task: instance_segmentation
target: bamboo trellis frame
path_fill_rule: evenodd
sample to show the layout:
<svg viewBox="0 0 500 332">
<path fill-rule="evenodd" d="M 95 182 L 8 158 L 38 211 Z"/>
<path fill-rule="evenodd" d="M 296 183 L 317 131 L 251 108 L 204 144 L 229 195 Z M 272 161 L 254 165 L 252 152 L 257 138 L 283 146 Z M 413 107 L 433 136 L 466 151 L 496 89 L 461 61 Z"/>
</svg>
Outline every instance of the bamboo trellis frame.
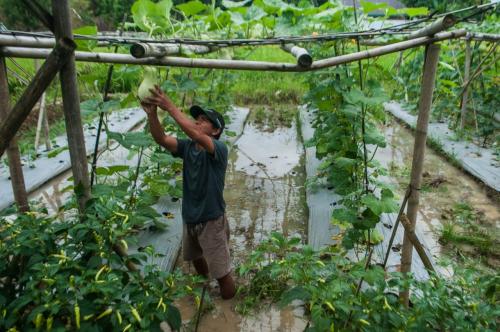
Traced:
<svg viewBox="0 0 500 332">
<path fill-rule="evenodd" d="M 438 42 L 449 39 L 459 38 L 466 35 L 466 30 L 458 30 L 454 31 L 438 33 L 431 37 L 421 37 L 350 54 L 333 57 L 312 62 L 310 67 L 302 67 L 296 64 L 259 61 L 225 60 L 213 59 L 202 59 L 175 57 L 170 57 L 156 58 L 152 57 L 146 58 L 136 58 L 127 54 L 98 53 L 88 52 L 75 52 L 76 61 L 101 63 L 139 65 L 165 66 L 195 68 L 204 68 L 261 71 L 296 72 L 312 71 L 336 66 L 400 51 L 407 49 Z M 51 50 L 17 47 L 2 47 L 0 50 L 0 56 L 11 57 L 41 59 L 46 58 Z"/>
<path fill-rule="evenodd" d="M 309 67 L 297 64 L 254 61 L 220 60 L 216 59 L 190 59 L 175 57 L 150 57 L 137 59 L 130 55 L 120 54 L 81 52 L 74 52 L 65 48 L 65 44 L 73 44 L 68 1 L 52 0 L 53 18 L 31 0 L 23 0 L 55 34 L 56 38 L 67 38 L 66 42 L 58 43 L 54 46 L 53 41 L 43 40 L 31 37 L 17 37 L 13 46 L 4 46 L 9 45 L 6 37 L 0 35 L 0 58 L 9 57 L 48 59 L 34 78 L 21 100 L 0 124 L 0 135 L 3 139 L 3 143 L 0 142 L 0 157 L 27 114 L 51 81 L 55 71 L 61 67 L 61 82 L 63 93 L 63 101 L 75 187 L 79 186 L 83 187 L 83 196 L 79 199 L 80 211 L 83 212 L 85 202 L 90 196 L 86 156 L 81 150 L 85 146 L 80 116 L 79 101 L 76 80 L 75 60 L 80 61 L 100 63 L 168 66 L 265 71 L 303 72 L 323 69 L 379 56 L 421 46 L 428 45 L 426 53 L 427 57 L 423 71 L 424 75 L 418 122 L 414 157 L 412 165 L 412 180 L 411 185 L 415 190 L 409 200 L 408 213 L 410 224 L 403 222 L 405 229 L 405 238 L 404 251 L 412 250 L 411 242 L 406 241 L 407 236 L 412 237 L 416 219 L 415 212 L 418 207 L 418 192 L 422 171 L 422 166 L 425 149 L 428 114 L 432 100 L 437 59 L 439 54 L 439 47 L 436 43 L 444 40 L 464 37 L 467 33 L 463 30 L 437 33 L 450 26 L 450 19 L 446 16 L 413 35 L 412 39 L 359 52 L 315 61 Z M 55 54 L 63 48 L 61 59 L 57 59 Z M 55 47 L 54 52 L 43 47 Z M 119 252 L 120 256 L 125 257 L 127 253 Z M 410 271 L 411 264 L 404 271 Z M 119 247 L 115 251 L 120 252 Z"/>
</svg>

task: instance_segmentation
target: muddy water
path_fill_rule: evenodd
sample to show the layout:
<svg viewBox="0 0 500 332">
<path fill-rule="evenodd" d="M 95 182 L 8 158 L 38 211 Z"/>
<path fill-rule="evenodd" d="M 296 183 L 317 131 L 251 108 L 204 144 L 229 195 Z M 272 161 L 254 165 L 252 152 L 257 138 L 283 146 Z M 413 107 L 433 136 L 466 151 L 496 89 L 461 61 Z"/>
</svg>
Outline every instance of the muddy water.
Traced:
<svg viewBox="0 0 500 332">
<path fill-rule="evenodd" d="M 245 261 L 252 250 L 274 230 L 288 235 L 300 236 L 306 243 L 307 209 L 305 202 L 305 170 L 303 162 L 303 145 L 297 134 L 296 122 L 289 127 L 268 128 L 254 123 L 251 114 L 244 128 L 243 133 L 230 153 L 226 178 L 225 199 L 227 206 L 227 214 L 231 229 L 231 251 L 234 267 Z M 280 309 L 268 304 L 262 304 L 258 312 L 244 317 L 234 311 L 239 299 L 224 301 L 220 299 L 216 283 L 212 282 L 209 292 L 213 309 L 202 315 L 199 325 L 199 331 L 303 331 L 306 326 L 301 307 Z M 193 330 L 196 312 L 192 299 L 186 298 L 179 302 L 185 331 Z M 193 268 L 180 260 L 179 265 L 187 272 L 193 273 Z"/>
<path fill-rule="evenodd" d="M 420 206 L 416 224 L 426 236 L 426 241 L 430 246 L 431 253 L 437 256 L 444 251 L 438 240 L 444 223 L 453 221 L 451 214 L 454 206 L 458 203 L 466 204 L 473 208 L 481 216 L 482 226 L 495 234 L 499 234 L 500 224 L 500 206 L 496 200 L 489 197 L 487 189 L 462 171 L 452 165 L 432 149 L 427 147 L 425 155 L 423 175 L 423 184 L 420 196 Z M 414 138 L 411 131 L 401 125 L 397 121 L 393 120 L 382 128 L 385 134 L 387 144 L 386 148 L 378 150 L 376 157 L 389 171 L 390 178 L 385 178 L 394 185 L 402 198 L 409 182 Z M 489 265 L 498 266 L 498 262 L 489 261 Z"/>
</svg>

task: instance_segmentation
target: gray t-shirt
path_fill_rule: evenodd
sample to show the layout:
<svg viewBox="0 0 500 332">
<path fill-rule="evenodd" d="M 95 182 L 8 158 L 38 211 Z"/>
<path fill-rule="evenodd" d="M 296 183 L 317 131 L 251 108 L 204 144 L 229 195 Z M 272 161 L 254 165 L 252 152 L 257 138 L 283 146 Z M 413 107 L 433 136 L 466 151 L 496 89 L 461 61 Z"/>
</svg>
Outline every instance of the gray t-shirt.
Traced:
<svg viewBox="0 0 500 332">
<path fill-rule="evenodd" d="M 177 152 L 172 155 L 183 159 L 183 189 L 182 216 L 185 223 L 190 224 L 202 223 L 211 220 L 217 219 L 225 213 L 225 202 L 223 198 L 223 194 L 227 164 L 228 150 L 225 144 L 212 138 L 215 149 L 213 155 L 204 149 L 197 150 L 195 142 L 190 139 L 177 139 Z"/>
</svg>

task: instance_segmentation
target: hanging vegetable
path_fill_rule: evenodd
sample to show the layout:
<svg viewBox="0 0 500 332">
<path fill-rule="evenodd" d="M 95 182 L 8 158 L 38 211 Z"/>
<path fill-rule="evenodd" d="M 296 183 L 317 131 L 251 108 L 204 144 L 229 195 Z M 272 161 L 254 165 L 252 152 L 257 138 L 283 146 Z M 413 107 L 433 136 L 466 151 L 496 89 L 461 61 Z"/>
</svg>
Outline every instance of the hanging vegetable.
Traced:
<svg viewBox="0 0 500 332">
<path fill-rule="evenodd" d="M 150 89 L 154 89 L 155 85 L 157 85 L 157 80 L 156 71 L 155 67 L 144 67 L 144 78 L 138 89 L 138 93 L 137 94 L 140 100 L 142 100 L 147 97 L 151 96 L 151 94 Z"/>
</svg>

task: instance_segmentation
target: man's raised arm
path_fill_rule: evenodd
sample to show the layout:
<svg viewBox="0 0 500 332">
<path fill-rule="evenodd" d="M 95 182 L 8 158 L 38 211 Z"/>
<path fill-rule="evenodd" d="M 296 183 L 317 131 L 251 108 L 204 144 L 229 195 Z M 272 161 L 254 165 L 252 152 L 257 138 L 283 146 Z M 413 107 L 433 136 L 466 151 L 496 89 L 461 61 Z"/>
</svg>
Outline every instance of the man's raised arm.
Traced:
<svg viewBox="0 0 500 332">
<path fill-rule="evenodd" d="M 198 143 L 210 153 L 213 154 L 215 150 L 215 147 L 211 137 L 206 134 L 197 128 L 194 122 L 187 117 L 181 110 L 177 108 L 169 98 L 163 93 L 158 86 L 155 86 L 155 90 L 151 89 L 152 96 L 145 99 L 146 102 L 158 106 L 169 113 L 172 118 L 177 122 L 182 130 L 194 141 Z"/>
<path fill-rule="evenodd" d="M 164 147 L 169 151 L 173 153 L 177 152 L 177 139 L 169 135 L 166 135 L 162 127 L 158 118 L 156 105 L 141 102 L 141 105 L 147 114 L 150 127 L 150 131 L 152 135 L 154 140 L 160 145 Z"/>
</svg>

